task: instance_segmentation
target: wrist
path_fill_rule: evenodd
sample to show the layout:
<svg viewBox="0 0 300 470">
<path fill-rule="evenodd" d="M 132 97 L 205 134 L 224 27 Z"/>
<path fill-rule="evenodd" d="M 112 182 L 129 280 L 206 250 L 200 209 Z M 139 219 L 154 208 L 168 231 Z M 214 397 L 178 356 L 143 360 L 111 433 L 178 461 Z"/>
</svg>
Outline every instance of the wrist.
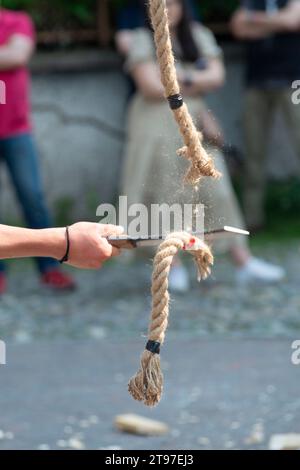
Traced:
<svg viewBox="0 0 300 470">
<path fill-rule="evenodd" d="M 66 247 L 64 256 L 63 257 L 59 259 L 59 261 L 61 264 L 66 263 L 69 261 L 70 253 L 70 239 L 69 226 L 67 226 L 65 230 L 66 243 Z"/>
<path fill-rule="evenodd" d="M 51 257 L 58 260 L 62 259 L 66 252 L 67 241 L 66 240 L 66 228 L 52 228 L 43 230 L 45 236 L 42 238 L 41 243 L 43 247 L 46 257 Z"/>
</svg>

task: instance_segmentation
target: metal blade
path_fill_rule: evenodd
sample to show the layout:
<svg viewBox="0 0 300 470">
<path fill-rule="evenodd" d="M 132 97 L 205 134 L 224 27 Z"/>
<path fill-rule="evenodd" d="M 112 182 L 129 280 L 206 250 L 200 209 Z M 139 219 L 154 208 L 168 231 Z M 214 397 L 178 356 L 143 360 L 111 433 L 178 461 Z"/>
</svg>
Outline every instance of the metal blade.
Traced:
<svg viewBox="0 0 300 470">
<path fill-rule="evenodd" d="M 249 236 L 250 234 L 250 232 L 246 230 L 241 229 L 229 226 L 225 226 L 224 229 L 225 232 L 229 232 L 230 233 L 242 235 Z"/>
<path fill-rule="evenodd" d="M 158 237 L 154 238 L 148 237 L 142 238 L 134 237 L 130 237 L 125 235 L 118 237 L 109 237 L 108 241 L 114 246 L 121 249 L 132 249 L 140 247 L 147 247 L 158 246 L 164 239 L 164 237 Z M 246 235 L 246 236 L 251 234 L 248 231 L 228 226 L 222 227 L 224 228 L 209 231 L 202 233 L 193 233 L 192 235 L 200 237 L 204 236 L 204 238 L 209 239 L 215 239 L 219 236 L 223 236 L 227 234 Z"/>
</svg>

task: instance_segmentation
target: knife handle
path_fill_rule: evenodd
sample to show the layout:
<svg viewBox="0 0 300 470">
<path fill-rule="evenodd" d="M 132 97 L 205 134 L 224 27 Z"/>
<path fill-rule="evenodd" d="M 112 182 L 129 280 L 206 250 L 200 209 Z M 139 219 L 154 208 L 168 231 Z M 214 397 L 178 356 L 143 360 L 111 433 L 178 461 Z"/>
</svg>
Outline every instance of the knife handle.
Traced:
<svg viewBox="0 0 300 470">
<path fill-rule="evenodd" d="M 108 237 L 108 242 L 114 247 L 120 249 L 125 249 L 129 250 L 137 248 L 136 241 L 132 239 L 129 237 L 124 237 L 120 236 L 122 237 Z"/>
</svg>

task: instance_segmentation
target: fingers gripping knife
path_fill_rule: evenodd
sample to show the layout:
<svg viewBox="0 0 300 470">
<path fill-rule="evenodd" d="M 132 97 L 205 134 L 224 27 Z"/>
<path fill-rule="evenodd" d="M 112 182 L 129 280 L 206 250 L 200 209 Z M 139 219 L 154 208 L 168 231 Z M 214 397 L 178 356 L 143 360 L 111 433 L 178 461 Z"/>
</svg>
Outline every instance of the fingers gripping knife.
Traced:
<svg viewBox="0 0 300 470">
<path fill-rule="evenodd" d="M 162 236 L 158 237 L 132 237 L 125 235 L 124 236 L 114 237 L 109 237 L 108 240 L 111 245 L 117 248 L 122 249 L 132 249 L 144 247 L 158 246 L 166 238 Z M 250 234 L 248 231 L 235 228 L 234 227 L 224 226 L 223 228 L 210 231 L 207 231 L 203 233 L 194 233 L 190 236 L 204 237 L 205 241 L 211 241 L 231 235 L 243 235 L 247 236 Z"/>
</svg>

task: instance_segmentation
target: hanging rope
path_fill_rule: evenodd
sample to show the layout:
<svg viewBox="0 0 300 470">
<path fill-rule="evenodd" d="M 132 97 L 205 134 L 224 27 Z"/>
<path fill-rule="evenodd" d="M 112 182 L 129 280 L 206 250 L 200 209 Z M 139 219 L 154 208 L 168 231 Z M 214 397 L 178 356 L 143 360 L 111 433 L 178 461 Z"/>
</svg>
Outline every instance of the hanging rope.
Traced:
<svg viewBox="0 0 300 470">
<path fill-rule="evenodd" d="M 185 182 L 193 185 L 197 184 L 202 176 L 209 176 L 215 178 L 219 178 L 220 174 L 215 168 L 212 157 L 208 155 L 203 146 L 203 137 L 202 133 L 197 131 L 196 127 L 185 103 L 181 95 L 175 65 L 175 61 L 171 41 L 166 4 L 165 0 L 149 0 L 149 12 L 154 32 L 154 36 L 156 47 L 157 57 L 161 73 L 161 78 L 165 91 L 165 95 L 168 100 L 176 121 L 178 124 L 185 146 L 177 151 L 178 155 L 185 158 L 190 162 L 190 166 L 185 176 Z"/>
<path fill-rule="evenodd" d="M 208 277 L 213 261 L 213 256 L 208 246 L 203 242 L 195 237 L 191 237 L 188 233 L 183 232 L 170 234 L 161 244 L 154 259 L 152 281 L 152 308 L 151 317 L 146 348 L 141 357 L 140 369 L 136 375 L 130 380 L 128 388 L 130 393 L 134 399 L 142 402 L 148 406 L 155 406 L 160 400 L 162 394 L 163 384 L 163 377 L 160 365 L 160 347 L 164 342 L 166 330 L 168 325 L 169 307 L 168 278 L 174 256 L 181 250 L 188 250 L 193 255 L 198 269 L 199 279 L 204 279 Z"/>
<path fill-rule="evenodd" d="M 160 400 L 163 388 L 163 377 L 160 364 L 160 349 L 165 339 L 165 335 L 168 324 L 169 304 L 168 279 L 173 259 L 180 250 L 189 250 L 195 260 L 198 270 L 200 280 L 208 277 L 214 260 L 210 248 L 203 242 L 195 237 L 191 237 L 187 232 L 170 234 L 161 244 L 154 259 L 152 282 L 152 310 L 147 342 L 145 350 L 142 354 L 140 362 L 140 368 L 136 375 L 129 382 L 128 389 L 133 398 L 149 406 L 155 406 Z M 154 32 L 157 55 L 161 73 L 161 78 L 170 107 L 178 124 L 185 146 L 178 151 L 178 155 L 183 157 L 189 161 L 190 165 L 185 177 L 185 182 L 194 185 L 198 183 L 201 177 L 210 177 L 217 178 L 221 175 L 215 168 L 212 157 L 208 155 L 203 146 L 203 135 L 198 132 L 186 105 L 183 101 L 177 77 L 168 23 L 168 18 L 165 0 L 149 0 L 149 12 Z"/>
</svg>

